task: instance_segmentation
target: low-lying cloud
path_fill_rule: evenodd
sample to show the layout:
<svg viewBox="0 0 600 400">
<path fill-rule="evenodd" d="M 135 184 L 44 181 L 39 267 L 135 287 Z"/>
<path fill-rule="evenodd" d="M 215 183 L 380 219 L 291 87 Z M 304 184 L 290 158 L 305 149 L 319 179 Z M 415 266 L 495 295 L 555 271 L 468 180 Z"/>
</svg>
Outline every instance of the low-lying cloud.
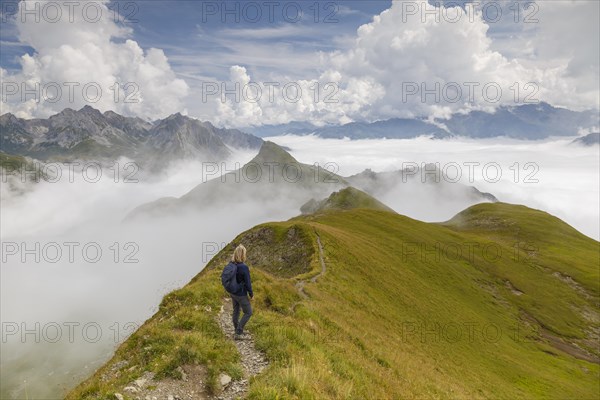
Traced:
<svg viewBox="0 0 600 400">
<path fill-rule="evenodd" d="M 140 220 L 122 225 L 123 218 L 138 205 L 166 196 L 180 197 L 206 178 L 206 170 L 200 162 L 187 162 L 175 166 L 164 175 L 151 177 L 141 175 L 138 183 L 115 182 L 110 173 L 96 184 L 76 178 L 74 182 L 41 183 L 19 196 L 2 188 L 2 266 L 1 272 L 2 358 L 2 397 L 50 398 L 60 396 L 64 390 L 90 374 L 108 358 L 121 339 L 152 314 L 165 293 L 188 282 L 223 245 L 248 228 L 270 220 L 283 220 L 300 214 L 296 204 L 274 197 L 270 202 L 237 193 L 244 201 L 234 209 L 225 200 L 168 218 Z M 279 135 L 269 140 L 290 147 L 296 160 L 309 164 L 316 163 L 343 176 L 355 174 L 369 168 L 375 171 L 391 171 L 426 163 L 438 163 L 452 181 L 456 176 L 456 166 L 461 167 L 461 182 L 497 196 L 501 201 L 524 204 L 556 215 L 591 237 L 598 238 L 599 153 L 597 147 L 572 146 L 564 139 L 539 142 L 521 142 L 502 139 L 482 140 L 456 139 L 440 141 L 423 138 L 404 140 L 343 140 Z M 379 199 L 400 213 L 426 221 L 444 221 L 473 202 L 459 194 L 451 200 L 447 193 L 436 196 L 435 186 L 410 184 L 385 190 Z M 229 170 L 250 160 L 254 153 L 236 153 L 227 165 Z M 53 344 L 58 325 L 63 335 Z M 496 183 L 498 166 L 503 175 Z M 473 181 L 468 179 L 471 165 Z M 74 328 L 70 338 L 69 324 Z"/>
<path fill-rule="evenodd" d="M 332 163 L 340 168 L 337 173 L 347 176 L 359 173 L 368 168 L 377 171 L 392 171 L 423 164 L 438 163 L 440 168 L 448 173 L 448 180 L 455 178 L 457 171 L 461 174 L 460 182 L 492 194 L 504 202 L 522 204 L 548 212 L 562 219 L 587 235 L 596 239 L 600 238 L 599 183 L 600 156 L 598 146 L 587 147 L 571 145 L 572 138 L 549 139 L 542 141 L 521 141 L 501 138 L 489 139 L 460 139 L 430 140 L 424 137 L 406 140 L 375 139 L 371 140 L 344 140 L 288 135 L 266 139 L 291 148 L 298 161 L 308 163 L 317 162 L 321 165 Z M 460 203 L 452 207 L 442 198 L 431 199 L 412 193 L 401 192 L 403 188 L 396 188 L 399 195 L 392 193 L 381 200 L 398 212 L 420 220 L 435 222 L 447 220 L 460 210 Z"/>
</svg>

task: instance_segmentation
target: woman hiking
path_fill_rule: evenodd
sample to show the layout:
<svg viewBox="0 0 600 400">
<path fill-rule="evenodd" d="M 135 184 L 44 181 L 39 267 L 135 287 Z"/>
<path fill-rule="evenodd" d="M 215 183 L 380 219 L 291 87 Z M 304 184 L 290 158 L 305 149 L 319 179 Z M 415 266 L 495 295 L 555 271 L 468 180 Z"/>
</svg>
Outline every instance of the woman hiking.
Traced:
<svg viewBox="0 0 600 400">
<path fill-rule="evenodd" d="M 223 284 L 231 296 L 233 308 L 232 318 L 235 330 L 234 339 L 239 340 L 247 339 L 248 337 L 244 332 L 244 327 L 252 315 L 252 309 L 250 301 L 253 297 L 253 293 L 249 268 L 245 263 L 246 259 L 246 248 L 242 245 L 238 245 L 234 251 L 230 262 L 225 268 L 223 272 L 222 279 Z M 240 309 L 244 312 L 241 319 L 239 318 L 240 314 Z"/>
</svg>

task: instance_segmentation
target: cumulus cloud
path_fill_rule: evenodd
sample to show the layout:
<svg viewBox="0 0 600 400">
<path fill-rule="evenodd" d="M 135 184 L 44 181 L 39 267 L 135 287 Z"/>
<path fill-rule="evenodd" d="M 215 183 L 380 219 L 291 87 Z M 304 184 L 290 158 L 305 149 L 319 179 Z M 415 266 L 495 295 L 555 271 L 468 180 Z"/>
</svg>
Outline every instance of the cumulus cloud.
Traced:
<svg viewBox="0 0 600 400">
<path fill-rule="evenodd" d="M 447 8 L 422 2 L 393 1 L 390 7 L 356 30 L 354 40 L 343 49 L 312 54 L 313 75 L 306 69 L 262 73 L 258 66 L 231 65 L 226 90 L 239 85 L 237 96 L 217 94 L 199 103 L 206 89 L 177 78 L 162 50 L 141 48 L 132 38 L 132 30 L 115 20 L 106 0 L 94 3 L 101 11 L 102 18 L 90 23 L 78 9 L 71 22 L 65 9 L 59 22 L 15 19 L 19 42 L 30 44 L 35 53 L 19 58 L 21 68 L 16 74 L 0 69 L 3 82 L 15 82 L 30 89 L 39 82 L 42 89 L 36 97 L 48 96 L 39 103 L 30 94 L 22 101 L 22 87 L 3 104 L 3 112 L 10 111 L 24 117 L 47 116 L 66 107 L 78 108 L 87 103 L 82 94 L 85 83 L 97 83 L 103 94 L 97 98 L 96 85 L 87 88 L 88 99 L 96 100 L 92 105 L 102 110 L 111 109 L 124 114 L 155 118 L 179 111 L 199 116 L 221 125 L 240 127 L 303 121 L 319 124 L 416 116 L 446 118 L 456 112 L 467 112 L 474 109 L 492 111 L 499 106 L 538 100 L 578 110 L 599 107 L 599 30 L 597 22 L 600 3 L 587 1 L 527 2 L 499 1 L 503 14 L 500 21 L 492 22 L 486 3 L 457 7 L 455 2 L 447 2 Z M 81 83 L 74 90 L 74 101 L 69 100 L 69 82 Z M 303 29 L 284 27 L 285 34 L 300 35 Z M 54 82 L 61 86 L 62 96 L 57 102 L 52 98 L 56 91 Z M 20 2 L 20 8 L 34 9 L 36 1 Z M 130 84 L 127 88 L 121 87 L 115 100 L 115 83 Z M 515 4 L 520 4 L 519 21 L 514 21 Z M 4 97 L 15 88 L 2 87 Z M 307 55 L 297 61 L 306 67 Z M 239 55 L 248 49 L 237 48 L 233 53 Z M 233 30 L 225 30 L 223 36 L 231 37 Z M 526 9 L 528 4 L 536 4 L 537 9 Z M 262 91 L 256 99 L 256 86 Z M 524 23 L 527 16 L 535 23 Z M 277 64 L 276 55 L 268 54 Z M 275 30 L 261 29 L 269 34 Z"/>
<path fill-rule="evenodd" d="M 348 115 L 355 115 L 368 109 L 369 105 L 384 93 L 383 87 L 372 79 L 357 79 L 352 77 L 342 83 L 342 76 L 335 71 L 327 71 L 314 79 L 292 79 L 288 77 L 281 77 L 267 81 L 258 81 L 251 78 L 245 67 L 236 65 L 231 67 L 229 82 L 221 84 L 214 96 L 206 97 L 214 105 L 217 112 L 215 123 L 233 127 L 256 126 L 267 124 L 281 124 L 296 120 L 309 120 L 317 125 L 328 123 L 345 123 L 353 121 Z"/>
<path fill-rule="evenodd" d="M 600 27 L 598 23 L 598 17 L 600 13 L 600 2 L 580 0 L 554 1 L 539 2 L 539 11 L 537 17 L 539 23 L 535 24 L 536 29 L 529 45 L 533 50 L 527 59 L 537 66 L 547 64 L 556 66 L 561 69 L 560 79 L 552 84 L 548 83 L 542 86 L 542 97 L 553 104 L 574 109 L 587 109 L 599 107 L 600 71 Z"/>
<path fill-rule="evenodd" d="M 89 104 L 103 111 L 110 109 L 128 115 L 154 118 L 183 110 L 183 98 L 188 94 L 189 88 L 185 81 L 177 78 L 162 50 L 153 48 L 144 51 L 135 40 L 130 39 L 131 30 L 119 23 L 114 11 L 108 8 L 108 0 L 93 2 L 93 9 L 83 12 L 83 5 L 70 9 L 68 3 L 54 2 L 55 7 L 60 7 L 60 18 L 56 18 L 56 10 L 49 10 L 44 13 L 45 2 L 33 1 L 23 1 L 19 3 L 19 11 L 14 21 L 17 27 L 19 40 L 33 48 L 34 54 L 24 54 L 19 61 L 21 70 L 13 74 L 2 69 L 3 112 L 12 112 L 21 117 L 46 117 L 67 107 L 77 109 Z M 25 14 L 25 10 L 37 10 L 41 16 L 37 22 L 34 14 Z"/>
<path fill-rule="evenodd" d="M 219 107 L 219 119 L 230 124 L 247 125 L 281 123 L 297 120 L 344 123 L 355 120 L 372 120 L 396 117 L 424 117 L 447 118 L 453 113 L 477 109 L 491 112 L 499 106 L 541 101 L 580 110 L 598 107 L 598 2 L 577 1 L 540 3 L 535 14 L 520 5 L 519 21 L 515 23 L 515 2 L 498 2 L 502 18 L 494 23 L 490 22 L 491 11 L 483 5 L 468 5 L 463 8 L 448 4 L 448 9 L 422 2 L 394 1 L 390 8 L 375 16 L 372 21 L 359 27 L 353 45 L 348 49 L 321 54 L 321 74 L 313 79 L 297 81 L 305 93 L 300 102 L 291 103 L 282 96 L 275 96 L 275 102 L 258 101 L 252 105 L 227 103 Z M 335 101 L 316 103 L 308 92 L 317 82 L 322 86 L 330 82 L 336 86 Z M 232 67 L 231 82 L 248 83 L 250 78 L 244 68 Z M 496 31 L 510 31 L 512 35 L 490 34 L 491 27 Z M 526 25 L 525 18 L 539 22 Z M 577 29 L 573 29 L 572 20 L 578 21 Z M 522 50 L 509 49 L 507 43 Z M 277 81 L 286 83 L 284 76 Z"/>
</svg>

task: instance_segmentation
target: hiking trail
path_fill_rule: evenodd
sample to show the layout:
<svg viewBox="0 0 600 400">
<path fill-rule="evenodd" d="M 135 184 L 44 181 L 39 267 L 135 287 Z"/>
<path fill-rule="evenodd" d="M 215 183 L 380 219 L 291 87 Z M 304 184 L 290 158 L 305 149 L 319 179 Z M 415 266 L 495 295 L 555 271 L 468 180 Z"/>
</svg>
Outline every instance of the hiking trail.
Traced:
<svg viewBox="0 0 600 400">
<path fill-rule="evenodd" d="M 221 383 L 224 388 L 222 393 L 213 397 L 213 399 L 220 400 L 232 400 L 239 397 L 243 398 L 247 392 L 250 378 L 262 372 L 269 364 L 264 354 L 256 349 L 254 339 L 250 333 L 246 332 L 251 338 L 247 340 L 234 340 L 233 337 L 234 330 L 231 316 L 232 312 L 232 302 L 230 298 L 224 298 L 222 307 L 218 315 L 218 323 L 224 333 L 229 339 L 233 340 L 241 356 L 241 361 L 244 371 L 244 378 L 238 381 L 232 381 L 230 377 L 221 375 Z M 319 259 L 321 267 L 321 271 L 309 280 L 314 284 L 326 271 L 323 248 L 319 234 L 315 231 L 319 254 Z M 295 285 L 299 293 L 304 299 L 309 297 L 304 291 L 304 285 L 307 281 L 300 281 Z M 296 302 L 292 307 L 293 311 L 299 302 Z"/>
<path fill-rule="evenodd" d="M 232 317 L 232 302 L 230 298 L 223 298 L 224 303 L 218 315 L 218 322 L 220 327 L 227 338 L 234 341 L 235 344 L 241 357 L 241 362 L 244 372 L 244 378 L 238 381 L 233 381 L 228 375 L 221 375 L 220 380 L 223 387 L 223 392 L 213 397 L 213 399 L 222 400 L 231 400 L 244 397 L 247 392 L 249 384 L 249 379 L 263 371 L 269 364 L 264 354 L 256 349 L 254 339 L 250 333 L 246 331 L 246 334 L 251 338 L 244 340 L 233 340 L 234 332 Z"/>
<path fill-rule="evenodd" d="M 326 270 L 326 265 L 324 259 L 323 251 L 323 247 L 320 239 L 320 235 L 318 233 L 315 228 L 315 232 L 319 253 L 319 259 L 321 267 L 321 272 L 316 275 L 310 279 L 310 283 L 315 283 L 321 276 L 325 274 Z M 303 299 L 307 299 L 309 297 L 304 290 L 304 285 L 305 287 L 306 281 L 302 280 L 296 283 L 295 286 Z M 296 302 L 291 307 L 292 311 L 294 311 L 296 307 L 300 302 Z"/>
</svg>

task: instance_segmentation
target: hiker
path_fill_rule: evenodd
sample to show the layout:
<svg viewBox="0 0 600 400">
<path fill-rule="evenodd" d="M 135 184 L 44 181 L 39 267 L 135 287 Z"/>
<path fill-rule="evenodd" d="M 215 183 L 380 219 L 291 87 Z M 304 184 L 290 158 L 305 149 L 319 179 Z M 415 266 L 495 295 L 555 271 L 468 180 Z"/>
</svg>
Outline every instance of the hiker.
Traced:
<svg viewBox="0 0 600 400">
<path fill-rule="evenodd" d="M 248 337 L 244 333 L 244 327 L 252 315 L 252 309 L 250 301 L 253 297 L 253 294 L 250 275 L 249 268 L 244 262 L 246 261 L 246 248 L 241 244 L 236 247 L 233 253 L 230 263 L 225 268 L 222 275 L 222 283 L 231 296 L 233 307 L 233 312 L 232 317 L 235 330 L 234 338 L 237 340 L 245 339 Z M 239 319 L 240 311 L 240 307 L 243 312 L 241 320 Z"/>
</svg>

